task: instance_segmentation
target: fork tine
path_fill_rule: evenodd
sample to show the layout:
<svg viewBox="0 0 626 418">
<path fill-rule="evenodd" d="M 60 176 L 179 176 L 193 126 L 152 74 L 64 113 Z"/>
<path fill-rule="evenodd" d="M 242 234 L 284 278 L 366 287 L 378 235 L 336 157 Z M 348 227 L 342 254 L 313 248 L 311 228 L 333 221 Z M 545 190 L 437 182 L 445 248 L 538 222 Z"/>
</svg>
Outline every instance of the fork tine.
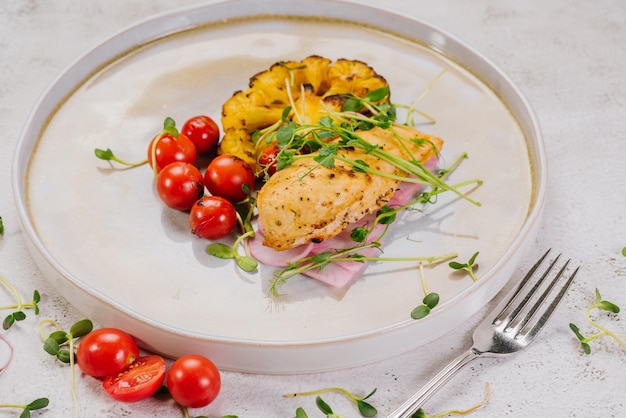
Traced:
<svg viewBox="0 0 626 418">
<path fill-rule="evenodd" d="M 531 320 L 550 293 L 562 275 L 571 260 L 567 260 L 563 266 L 556 275 L 535 303 L 522 318 L 515 318 L 507 328 L 506 331 L 515 328 L 522 328 Z M 557 261 L 555 259 L 551 264 L 540 280 L 535 286 L 534 291 L 539 287 L 552 269 Z"/>
<path fill-rule="evenodd" d="M 518 285 L 513 295 L 508 300 L 508 302 L 493 320 L 493 324 L 497 325 L 504 321 L 506 317 L 512 318 L 517 315 L 526 302 L 529 297 L 536 291 L 536 287 L 528 294 L 530 295 L 509 314 L 508 312 L 530 279 L 532 278 L 536 271 L 552 249 L 548 249 L 540 259 L 532 266 Z"/>
<path fill-rule="evenodd" d="M 549 319 L 557 307 L 564 297 L 580 268 L 579 265 L 572 273 L 559 292 L 538 320 L 533 323 L 529 322 L 520 330 L 519 337 L 533 339 L 538 334 Z M 556 277 L 555 284 L 558 279 L 558 277 Z M 564 267 L 559 274 L 564 270 L 565 266 Z"/>
</svg>

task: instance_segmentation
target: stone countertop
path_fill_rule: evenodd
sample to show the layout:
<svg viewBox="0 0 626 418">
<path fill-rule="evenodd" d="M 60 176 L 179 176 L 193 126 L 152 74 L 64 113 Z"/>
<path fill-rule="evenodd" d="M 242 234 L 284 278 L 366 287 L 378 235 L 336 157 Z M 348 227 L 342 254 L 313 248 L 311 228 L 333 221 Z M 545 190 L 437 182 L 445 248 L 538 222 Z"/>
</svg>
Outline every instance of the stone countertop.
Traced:
<svg viewBox="0 0 626 418">
<path fill-rule="evenodd" d="M 554 248 L 581 264 L 581 271 L 568 296 L 538 341 L 525 351 L 504 360 L 481 359 L 470 365 L 428 402 L 425 409 L 429 415 L 448 410 L 468 408 L 484 399 L 486 382 L 492 387 L 489 404 L 471 415 L 478 417 L 626 417 L 623 385 L 626 380 L 626 350 L 607 338 L 592 342 L 592 355 L 583 354 L 567 325 L 574 321 L 586 330 L 584 308 L 593 302 L 595 288 L 615 304 L 626 306 L 626 258 L 620 253 L 626 245 L 626 165 L 626 47 L 626 3 L 620 0 L 606 0 L 574 4 L 566 0 L 511 2 L 480 0 L 471 2 L 407 0 L 390 2 L 370 0 L 362 3 L 382 6 L 431 23 L 467 42 L 503 70 L 529 99 L 542 125 L 549 164 L 549 190 L 542 223 L 535 244 L 518 271 L 523 271 L 545 248 Z M 152 14 L 199 2 L 191 0 L 89 0 L 19 0 L 0 3 L 0 125 L 2 148 L 0 155 L 0 212 L 5 230 L 0 240 L 0 275 L 14 283 L 24 297 L 37 288 L 42 295 L 41 314 L 68 324 L 83 317 L 43 277 L 29 254 L 12 197 L 11 170 L 14 149 L 25 120 L 41 93 L 78 55 L 113 33 Z M 378 388 L 371 401 L 384 417 L 441 368 L 470 345 L 473 328 L 487 312 L 489 306 L 467 320 L 463 326 L 422 347 L 384 361 L 347 370 L 296 376 L 269 376 L 224 372 L 222 393 L 209 407 L 191 411 L 192 415 L 255 417 L 292 417 L 300 405 L 313 417 L 321 415 L 312 398 L 285 399 L 283 393 L 334 386 L 347 388 L 361 395 Z M 0 376 L 0 403 L 27 403 L 39 397 L 48 397 L 51 405 L 32 415 L 50 418 L 74 416 L 69 369 L 55 362 L 42 349 L 37 327 L 39 319 L 30 313 L 26 319 L 2 334 L 16 348 L 12 363 Z M 182 417 L 182 411 L 169 399 L 152 399 L 128 405 L 110 400 L 101 389 L 98 381 L 76 373 L 80 417 Z M 342 416 L 358 417 L 356 409 L 340 395 L 325 395 L 324 399 Z M 624 320 L 619 315 L 600 319 L 612 329 L 626 331 Z M 0 417 L 19 416 L 17 410 L 0 410 Z M 10 297 L 4 288 L 0 293 L 0 306 Z"/>
</svg>

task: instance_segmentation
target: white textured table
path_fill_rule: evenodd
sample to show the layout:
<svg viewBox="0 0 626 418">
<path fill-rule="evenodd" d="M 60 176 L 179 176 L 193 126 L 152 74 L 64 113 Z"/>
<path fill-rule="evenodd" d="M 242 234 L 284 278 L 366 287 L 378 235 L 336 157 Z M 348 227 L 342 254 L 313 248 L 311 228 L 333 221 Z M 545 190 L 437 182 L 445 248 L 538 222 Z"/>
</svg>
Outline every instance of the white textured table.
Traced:
<svg viewBox="0 0 626 418">
<path fill-rule="evenodd" d="M 534 106 L 543 128 L 550 168 L 548 197 L 543 223 L 535 246 L 519 271 L 549 246 L 581 263 L 582 270 L 567 298 L 539 340 L 526 351 L 506 360 L 483 359 L 467 367 L 426 405 L 429 414 L 456 408 L 464 409 L 482 400 L 487 381 L 493 390 L 488 405 L 473 414 L 477 417 L 530 416 L 573 417 L 626 417 L 623 385 L 626 381 L 626 352 L 609 340 L 593 342 L 591 356 L 583 355 L 568 327 L 569 321 L 584 325 L 584 308 L 591 303 L 596 286 L 606 298 L 626 307 L 626 258 L 620 254 L 626 243 L 626 139 L 626 47 L 626 2 L 614 0 L 575 4 L 565 0 L 512 2 L 481 0 L 471 2 L 406 0 L 390 2 L 369 0 L 367 4 L 380 5 L 425 20 L 457 36 L 489 58 L 514 80 Z M 0 275 L 11 280 L 25 297 L 36 287 L 42 294 L 42 315 L 68 324 L 83 317 L 46 282 L 27 251 L 12 198 L 10 172 L 13 150 L 26 116 L 43 90 L 75 57 L 109 35 L 149 15 L 197 2 L 190 0 L 153 0 L 149 2 L 120 0 L 61 0 L 39 1 L 15 0 L 0 3 L 0 212 L 6 229 L 0 240 Z M 222 393 L 210 407 L 192 411 L 193 415 L 255 417 L 293 417 L 298 406 L 304 407 L 311 417 L 321 416 L 312 398 L 284 399 L 284 393 L 333 386 L 345 387 L 363 395 L 377 386 L 378 390 L 371 401 L 384 417 L 440 368 L 469 345 L 472 327 L 486 314 L 484 309 L 453 332 L 419 349 L 391 359 L 355 369 L 303 376 L 260 376 L 224 372 Z M 68 417 L 73 415 L 69 370 L 53 361 L 42 349 L 34 314 L 4 334 L 16 348 L 12 364 L 0 377 L 0 403 L 27 403 L 39 397 L 49 397 L 49 407 L 33 416 Z M 98 381 L 76 374 L 81 417 L 175 417 L 183 415 L 171 401 L 150 399 L 133 405 L 113 402 L 100 389 Z M 353 418 L 359 414 L 342 396 L 327 395 L 323 398 L 339 413 Z M 626 330 L 626 323 L 618 316 L 609 323 L 612 328 Z M 18 412 L 0 410 L 0 417 L 19 416 Z M 9 297 L 1 290 L 0 305 Z"/>
</svg>

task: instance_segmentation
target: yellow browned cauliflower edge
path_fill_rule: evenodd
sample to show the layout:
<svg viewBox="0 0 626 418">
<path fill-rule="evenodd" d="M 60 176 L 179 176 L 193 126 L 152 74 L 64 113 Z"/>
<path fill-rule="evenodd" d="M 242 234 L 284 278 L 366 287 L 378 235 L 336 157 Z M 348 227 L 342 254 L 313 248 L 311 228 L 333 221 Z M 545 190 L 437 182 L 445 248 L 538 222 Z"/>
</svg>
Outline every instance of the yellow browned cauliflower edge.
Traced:
<svg viewBox="0 0 626 418">
<path fill-rule="evenodd" d="M 316 123 L 327 113 L 323 108 L 340 111 L 348 93 L 363 98 L 367 93 L 388 86 L 387 81 L 365 63 L 357 60 L 339 59 L 334 63 L 329 59 L 314 55 L 306 58 L 299 62 L 293 61 L 275 63 L 268 69 L 253 76 L 250 80 L 248 90 L 238 91 L 223 105 L 221 118 L 224 135 L 219 147 L 219 153 L 235 155 L 247 162 L 258 173 L 257 152 L 252 136 L 253 132 L 263 129 L 276 123 L 281 119 L 284 109 L 293 103 L 296 110 L 290 113 L 290 118 L 299 124 Z"/>
</svg>

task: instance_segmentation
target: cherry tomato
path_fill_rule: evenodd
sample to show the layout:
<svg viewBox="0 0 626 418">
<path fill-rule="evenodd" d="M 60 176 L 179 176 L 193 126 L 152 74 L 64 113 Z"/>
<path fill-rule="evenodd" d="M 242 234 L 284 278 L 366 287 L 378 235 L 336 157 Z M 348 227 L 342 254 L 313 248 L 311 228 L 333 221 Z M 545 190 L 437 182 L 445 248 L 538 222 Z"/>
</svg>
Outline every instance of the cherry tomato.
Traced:
<svg viewBox="0 0 626 418">
<path fill-rule="evenodd" d="M 186 162 L 191 164 L 195 163 L 197 156 L 196 148 L 192 141 L 184 135 L 180 134 L 176 137 L 169 133 L 161 133 L 153 138 L 147 150 L 147 156 L 150 166 L 154 168 L 153 163 L 153 152 L 156 158 L 156 172 L 160 172 L 164 167 L 173 162 L 180 161 Z"/>
<path fill-rule="evenodd" d="M 207 116 L 199 115 L 200 116 L 195 116 L 186 121 L 181 130 L 181 134 L 187 136 L 194 144 L 198 154 L 205 154 L 213 151 L 215 148 L 219 140 L 219 128 L 214 120 Z"/>
<path fill-rule="evenodd" d="M 277 141 L 272 141 L 272 143 L 265 147 L 262 151 L 258 159 L 258 162 L 261 167 L 269 176 L 273 175 L 276 171 L 277 161 L 277 157 L 280 150 L 277 145 Z"/>
<path fill-rule="evenodd" d="M 198 408 L 203 407 L 209 404 L 218 396 L 221 386 L 221 379 L 219 371 L 212 361 L 205 357 L 198 355 L 186 355 L 175 361 L 170 368 L 167 378 L 167 386 L 172 397 L 178 404 L 191 408 Z"/>
<path fill-rule="evenodd" d="M 156 188 L 159 196 L 164 203 L 169 207 L 173 209 L 184 211 L 190 210 L 194 203 L 204 195 L 204 190 L 203 177 L 199 169 L 193 165 L 185 162 L 175 162 L 167 165 L 159 172 L 156 182 Z"/>
<path fill-rule="evenodd" d="M 193 233 L 202 238 L 211 240 L 223 238 L 231 233 L 234 229 L 237 223 L 236 211 L 232 203 L 222 197 L 216 196 L 206 196 L 195 203 L 191 209 L 190 214 L 190 226 Z"/>
<path fill-rule="evenodd" d="M 93 331 L 84 336 L 77 348 L 76 355 L 77 363 L 83 373 L 96 377 L 101 377 L 115 375 L 127 369 L 135 360 L 139 355 L 139 350 L 133 338 L 126 333 L 120 330 L 112 328 L 102 328 Z"/>
<path fill-rule="evenodd" d="M 136 402 L 147 398 L 153 395 L 161 386 L 165 379 L 166 369 L 166 364 L 163 358 L 157 355 L 151 355 L 139 358 L 129 366 L 129 368 L 115 375 L 109 376 L 103 381 L 103 388 L 113 399 L 124 402 Z"/>
<path fill-rule="evenodd" d="M 250 191 L 254 188 L 254 175 L 252 170 L 248 164 L 241 159 L 233 155 L 224 154 L 213 159 L 209 165 L 204 175 L 204 179 L 205 185 L 211 194 L 223 197 L 233 203 L 240 202 L 248 196 L 242 187 L 246 184 Z"/>
</svg>

